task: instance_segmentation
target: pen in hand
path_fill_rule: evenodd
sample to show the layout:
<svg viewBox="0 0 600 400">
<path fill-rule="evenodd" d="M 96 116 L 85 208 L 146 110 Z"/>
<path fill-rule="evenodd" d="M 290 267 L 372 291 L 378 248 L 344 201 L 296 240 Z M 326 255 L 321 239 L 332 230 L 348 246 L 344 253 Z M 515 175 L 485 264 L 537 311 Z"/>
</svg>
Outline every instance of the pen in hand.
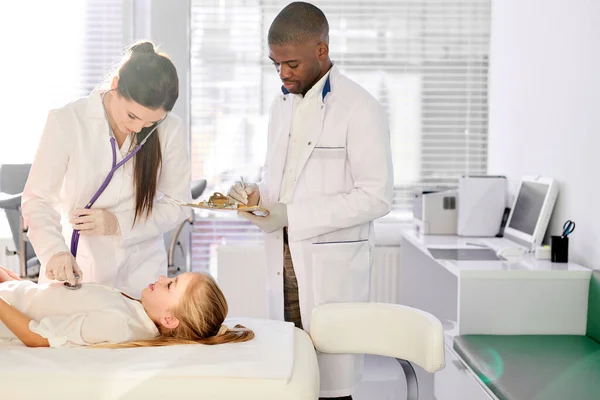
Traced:
<svg viewBox="0 0 600 400">
<path fill-rule="evenodd" d="M 244 205 L 248 203 L 248 196 L 245 190 L 246 188 L 246 184 L 245 184 L 243 176 L 240 176 L 240 179 L 243 191 L 242 194 L 245 199 Z"/>
</svg>

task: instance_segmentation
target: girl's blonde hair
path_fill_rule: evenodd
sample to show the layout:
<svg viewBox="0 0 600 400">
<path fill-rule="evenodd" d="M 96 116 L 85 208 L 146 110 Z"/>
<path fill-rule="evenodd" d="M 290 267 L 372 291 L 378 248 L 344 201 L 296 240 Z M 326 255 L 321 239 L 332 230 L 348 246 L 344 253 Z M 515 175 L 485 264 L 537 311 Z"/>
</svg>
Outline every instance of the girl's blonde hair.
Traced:
<svg viewBox="0 0 600 400">
<path fill-rule="evenodd" d="M 179 321 L 179 325 L 173 329 L 159 328 L 160 336 L 152 339 L 127 342 L 116 344 L 101 344 L 92 347 L 111 348 L 126 348 L 160 346 L 164 346 L 180 344 L 202 344 L 211 345 L 227 343 L 244 342 L 252 339 L 255 333 L 240 324 L 230 329 L 223 324 L 228 312 L 228 307 L 225 297 L 216 282 L 209 274 L 195 273 L 195 277 L 190 281 L 185 293 L 177 307 L 173 310 L 173 314 Z"/>
</svg>

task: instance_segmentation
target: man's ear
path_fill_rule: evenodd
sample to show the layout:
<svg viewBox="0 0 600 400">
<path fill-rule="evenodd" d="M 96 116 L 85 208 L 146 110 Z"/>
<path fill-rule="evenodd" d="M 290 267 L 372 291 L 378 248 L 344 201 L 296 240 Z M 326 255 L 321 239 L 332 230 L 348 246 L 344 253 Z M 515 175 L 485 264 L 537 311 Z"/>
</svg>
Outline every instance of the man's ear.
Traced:
<svg viewBox="0 0 600 400">
<path fill-rule="evenodd" d="M 163 327 L 169 329 L 173 329 L 177 328 L 179 324 L 179 320 L 175 317 L 171 315 L 168 315 L 161 318 L 160 322 Z"/>
<path fill-rule="evenodd" d="M 328 56 L 328 46 L 325 42 L 321 42 L 317 47 L 317 56 L 319 59 L 320 60 L 325 60 Z"/>
<path fill-rule="evenodd" d="M 119 78 L 118 76 L 114 76 L 111 81 L 111 85 L 110 86 L 112 90 L 116 90 L 118 86 Z"/>
</svg>

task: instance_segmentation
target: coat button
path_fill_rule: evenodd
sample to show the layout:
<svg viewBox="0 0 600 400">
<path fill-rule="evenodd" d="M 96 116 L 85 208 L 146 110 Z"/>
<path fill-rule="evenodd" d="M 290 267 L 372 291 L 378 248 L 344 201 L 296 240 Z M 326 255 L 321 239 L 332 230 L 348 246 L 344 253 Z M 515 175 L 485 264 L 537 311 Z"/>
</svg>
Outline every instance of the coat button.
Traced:
<svg viewBox="0 0 600 400">
<path fill-rule="evenodd" d="M 286 101 L 286 97 L 283 97 L 283 101 Z"/>
<path fill-rule="evenodd" d="M 310 140 L 308 143 L 309 147 L 312 143 Z"/>
<path fill-rule="evenodd" d="M 281 275 L 281 272 L 278 271 L 277 274 L 278 276 Z"/>
</svg>

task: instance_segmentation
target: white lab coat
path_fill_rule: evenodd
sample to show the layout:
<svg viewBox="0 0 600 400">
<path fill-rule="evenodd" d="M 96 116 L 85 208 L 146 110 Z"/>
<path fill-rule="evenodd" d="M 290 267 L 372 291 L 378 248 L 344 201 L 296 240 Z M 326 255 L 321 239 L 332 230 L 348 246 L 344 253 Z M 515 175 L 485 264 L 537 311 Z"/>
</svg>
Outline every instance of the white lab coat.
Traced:
<svg viewBox="0 0 600 400">
<path fill-rule="evenodd" d="M 113 212 L 118 218 L 121 234 L 108 236 L 80 236 L 77 261 L 83 273 L 83 282 L 95 282 L 117 288 L 133 296 L 138 296 L 145 286 L 167 272 L 167 257 L 162 234 L 174 228 L 189 215 L 177 202 L 190 202 L 190 164 L 181 119 L 170 113 L 153 134 L 159 134 L 162 154 L 162 165 L 159 171 L 157 191 L 152 213 L 147 220 L 140 217 L 132 228 L 135 209 L 135 192 L 133 179 L 134 159 L 130 160 L 116 171 L 110 183 L 92 207 Z M 50 111 L 22 198 L 22 212 L 29 229 L 28 236 L 41 263 L 40 283 L 46 282 L 45 267 L 51 256 L 61 251 L 69 251 L 72 231 L 68 215 L 74 208 L 83 208 L 97 191 L 111 168 L 112 162 L 109 128 L 101 101 L 100 91 L 93 91 L 89 97 L 77 100 L 59 109 Z M 131 141 L 128 137 L 117 152 L 117 163 L 127 156 Z"/>
<path fill-rule="evenodd" d="M 363 302 L 369 300 L 369 280 L 374 240 L 372 221 L 388 213 L 392 206 L 393 178 L 389 132 L 387 118 L 381 106 L 367 91 L 341 74 L 334 65 L 330 73 L 330 90 L 324 98 L 319 118 L 311 122 L 305 150 L 301 156 L 292 200 L 288 206 L 288 230 L 291 254 L 299 288 L 299 300 L 304 329 L 309 330 L 312 310 L 317 305 L 334 302 Z M 270 112 L 267 158 L 262 180 L 259 185 L 262 203 L 267 204 L 278 201 L 288 145 L 293 109 L 293 94 L 281 94 L 275 99 Z M 362 357 L 346 355 L 320 355 L 321 397 L 337 397 L 351 394 L 359 380 L 362 372 Z M 267 266 L 270 315 L 275 319 L 283 319 L 283 234 L 281 230 L 266 235 Z"/>
</svg>

